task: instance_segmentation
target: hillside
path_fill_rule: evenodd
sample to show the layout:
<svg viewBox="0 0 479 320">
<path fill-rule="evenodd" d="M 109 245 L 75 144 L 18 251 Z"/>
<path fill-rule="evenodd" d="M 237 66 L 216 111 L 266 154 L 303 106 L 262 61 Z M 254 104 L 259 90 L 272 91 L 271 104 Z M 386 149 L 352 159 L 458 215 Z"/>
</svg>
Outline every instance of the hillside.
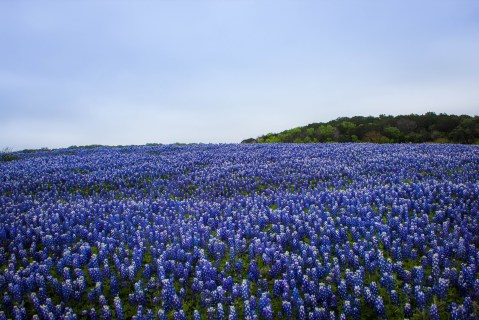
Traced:
<svg viewBox="0 0 479 320">
<path fill-rule="evenodd" d="M 303 143 L 326 142 L 362 142 L 385 143 L 402 143 L 406 142 L 419 143 L 425 142 L 446 143 L 479 144 L 479 116 L 437 114 L 430 112 L 423 115 L 415 115 L 417 114 L 393 116 L 380 115 L 379 117 L 367 116 L 343 117 L 324 123 L 313 123 L 306 126 L 293 128 L 279 133 L 271 133 L 255 138 L 245 139 L 241 143 Z"/>
</svg>

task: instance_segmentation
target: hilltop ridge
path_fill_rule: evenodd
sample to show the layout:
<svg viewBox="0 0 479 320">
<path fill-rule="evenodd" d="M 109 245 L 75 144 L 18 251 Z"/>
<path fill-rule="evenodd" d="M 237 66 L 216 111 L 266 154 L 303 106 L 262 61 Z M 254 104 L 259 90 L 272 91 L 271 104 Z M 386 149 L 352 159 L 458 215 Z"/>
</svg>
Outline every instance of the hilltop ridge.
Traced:
<svg viewBox="0 0 479 320">
<path fill-rule="evenodd" d="M 422 115 L 414 114 L 393 116 L 381 115 L 377 117 L 367 116 L 341 117 L 328 122 L 313 123 L 305 126 L 294 128 L 277 133 L 270 133 L 254 138 L 245 139 L 241 143 L 306 143 L 329 142 L 361 142 L 384 143 L 421 143 L 425 142 L 444 143 L 479 144 L 479 116 L 438 114 L 430 111 Z"/>
</svg>

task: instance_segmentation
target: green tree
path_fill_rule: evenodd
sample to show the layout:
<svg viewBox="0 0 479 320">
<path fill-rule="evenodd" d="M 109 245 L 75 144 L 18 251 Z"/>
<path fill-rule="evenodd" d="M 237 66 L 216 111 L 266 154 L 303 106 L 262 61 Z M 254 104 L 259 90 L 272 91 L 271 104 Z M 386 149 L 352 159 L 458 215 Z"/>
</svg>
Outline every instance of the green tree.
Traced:
<svg viewBox="0 0 479 320">
<path fill-rule="evenodd" d="M 403 134 L 405 133 L 409 133 L 413 131 L 417 128 L 417 124 L 414 120 L 406 118 L 402 118 L 397 121 L 397 126 Z"/>
<path fill-rule="evenodd" d="M 370 131 L 366 133 L 364 139 L 365 142 L 380 143 L 386 143 L 390 142 L 388 138 L 380 134 L 379 132 L 375 131 Z"/>
<path fill-rule="evenodd" d="M 401 134 L 400 130 L 396 127 L 387 127 L 383 129 L 386 136 L 387 137 L 393 142 L 397 142 L 399 139 Z"/>
<path fill-rule="evenodd" d="M 331 141 L 335 132 L 335 128 L 331 125 L 327 124 L 329 125 L 321 125 L 319 128 L 320 137 L 322 141 Z"/>
<path fill-rule="evenodd" d="M 351 129 L 353 129 L 357 126 L 352 122 L 348 121 L 342 121 L 339 127 L 342 132 L 347 132 Z"/>
<path fill-rule="evenodd" d="M 474 143 L 479 136 L 479 117 L 464 119 L 459 126 L 456 127 L 450 134 L 451 138 L 454 142 L 470 144 Z"/>
<path fill-rule="evenodd" d="M 364 117 L 360 116 L 350 117 L 343 117 L 324 123 L 313 123 L 306 126 L 294 128 L 275 134 L 268 134 L 255 139 L 246 139 L 243 143 L 252 142 L 317 142 L 338 141 L 342 142 L 355 141 L 384 142 L 437 142 L 476 143 L 479 139 L 479 116 L 472 117 L 467 115 L 448 115 L 442 113 L 438 115 L 432 112 L 421 115 L 414 114 L 397 116 L 388 116 L 383 114 L 378 117 Z"/>
</svg>

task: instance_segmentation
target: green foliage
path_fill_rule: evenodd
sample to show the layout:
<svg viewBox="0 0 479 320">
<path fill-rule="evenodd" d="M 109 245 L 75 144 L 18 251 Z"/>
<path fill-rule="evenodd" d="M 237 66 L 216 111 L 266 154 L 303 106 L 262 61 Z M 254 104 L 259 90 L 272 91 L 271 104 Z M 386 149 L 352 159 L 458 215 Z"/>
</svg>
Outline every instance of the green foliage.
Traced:
<svg viewBox="0 0 479 320">
<path fill-rule="evenodd" d="M 322 125 L 319 127 L 319 131 L 321 139 L 327 141 L 331 141 L 333 137 L 335 130 L 335 128 L 331 125 L 327 124 L 329 125 Z"/>
<path fill-rule="evenodd" d="M 348 121 L 342 121 L 340 125 L 339 124 L 339 128 L 341 131 L 348 132 L 356 127 L 356 124 L 352 122 Z"/>
<path fill-rule="evenodd" d="M 242 141 L 242 143 L 297 143 L 332 142 L 360 142 L 383 143 L 422 143 L 426 142 L 441 143 L 452 143 L 475 144 L 479 143 L 479 116 L 457 115 L 437 114 L 429 112 L 423 115 L 415 115 L 417 114 L 393 116 L 381 115 L 377 117 L 363 117 L 359 116 L 348 118 L 344 117 L 324 123 L 313 123 L 303 127 L 297 127 L 278 133 L 269 133 L 255 139 L 251 138 Z"/>
<path fill-rule="evenodd" d="M 246 139 L 241 142 L 243 143 L 254 143 L 257 141 L 253 138 L 248 138 L 250 139 Z"/>
<path fill-rule="evenodd" d="M 400 130 L 396 127 L 386 127 L 384 130 L 385 135 L 389 138 L 390 138 L 392 142 L 398 141 L 398 138 L 399 140 L 401 134 Z"/>
<path fill-rule="evenodd" d="M 21 158 L 19 156 L 11 153 L 7 153 L 5 154 L 0 154 L 0 162 L 6 162 L 18 160 Z"/>
<path fill-rule="evenodd" d="M 379 132 L 375 131 L 370 131 L 366 133 L 363 139 L 364 142 L 381 143 L 386 143 L 390 142 L 388 138 L 380 134 Z"/>
</svg>

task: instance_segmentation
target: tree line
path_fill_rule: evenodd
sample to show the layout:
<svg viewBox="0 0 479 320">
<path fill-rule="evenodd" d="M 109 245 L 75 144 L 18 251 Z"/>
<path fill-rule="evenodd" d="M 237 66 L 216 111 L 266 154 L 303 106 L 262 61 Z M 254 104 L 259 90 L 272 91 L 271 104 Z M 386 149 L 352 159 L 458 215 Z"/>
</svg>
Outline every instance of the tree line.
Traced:
<svg viewBox="0 0 479 320">
<path fill-rule="evenodd" d="M 330 142 L 361 142 L 384 143 L 422 143 L 426 142 L 441 143 L 479 144 L 479 116 L 438 114 L 430 111 L 422 115 L 415 114 L 394 116 L 380 115 L 379 117 L 369 116 L 341 117 L 325 123 L 313 123 L 306 126 L 293 128 L 279 133 L 269 133 L 255 139 L 251 138 L 243 140 L 242 143 L 307 143 Z"/>
</svg>

